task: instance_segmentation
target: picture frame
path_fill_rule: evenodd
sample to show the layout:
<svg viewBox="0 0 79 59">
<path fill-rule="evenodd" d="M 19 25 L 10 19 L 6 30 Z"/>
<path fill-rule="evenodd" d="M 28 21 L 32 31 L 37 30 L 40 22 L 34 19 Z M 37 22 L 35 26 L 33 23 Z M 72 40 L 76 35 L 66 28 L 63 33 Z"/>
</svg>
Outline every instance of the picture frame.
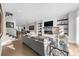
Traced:
<svg viewBox="0 0 79 59">
<path fill-rule="evenodd" d="M 6 27 L 9 28 L 14 28 L 14 23 L 12 22 L 6 22 Z"/>
</svg>

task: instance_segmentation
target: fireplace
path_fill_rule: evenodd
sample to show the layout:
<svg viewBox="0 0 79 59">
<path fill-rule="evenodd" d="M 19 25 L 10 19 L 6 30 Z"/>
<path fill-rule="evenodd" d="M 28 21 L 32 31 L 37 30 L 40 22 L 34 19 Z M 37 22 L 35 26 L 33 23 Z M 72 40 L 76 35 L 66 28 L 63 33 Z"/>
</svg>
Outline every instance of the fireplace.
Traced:
<svg viewBox="0 0 79 59">
<path fill-rule="evenodd" d="M 52 31 L 44 31 L 44 34 L 53 34 Z"/>
</svg>

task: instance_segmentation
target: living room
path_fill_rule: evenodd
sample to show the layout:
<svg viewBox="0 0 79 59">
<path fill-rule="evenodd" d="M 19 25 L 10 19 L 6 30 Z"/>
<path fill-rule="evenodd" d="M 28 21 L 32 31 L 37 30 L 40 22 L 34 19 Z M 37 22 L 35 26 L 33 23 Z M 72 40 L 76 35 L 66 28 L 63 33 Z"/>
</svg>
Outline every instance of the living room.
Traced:
<svg viewBox="0 0 79 59">
<path fill-rule="evenodd" d="M 79 49 L 78 44 L 79 46 L 79 41 L 78 37 L 79 33 L 78 31 L 79 27 L 78 28 L 79 24 L 78 22 L 79 12 L 79 3 L 1 3 L 1 6 L 2 10 L 1 8 L 2 12 L 1 15 L 3 15 L 3 30 L 4 28 L 3 34 L 1 38 L 2 40 L 0 44 L 1 44 L 2 56 L 15 56 L 19 55 L 26 56 L 31 55 L 36 56 L 36 55 L 40 56 L 38 55 L 45 56 L 70 56 L 79 55 Z M 6 51 L 9 50 L 9 53 Z M 20 49 L 16 48 L 19 47 Z M 28 48 L 25 48 L 26 47 Z"/>
</svg>

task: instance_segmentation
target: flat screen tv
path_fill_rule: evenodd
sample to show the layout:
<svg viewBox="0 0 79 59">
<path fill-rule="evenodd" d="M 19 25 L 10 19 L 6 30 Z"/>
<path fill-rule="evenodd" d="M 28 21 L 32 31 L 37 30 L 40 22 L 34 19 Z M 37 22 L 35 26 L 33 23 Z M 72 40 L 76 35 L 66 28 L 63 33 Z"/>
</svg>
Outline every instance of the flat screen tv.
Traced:
<svg viewBox="0 0 79 59">
<path fill-rule="evenodd" d="M 46 21 L 48 22 L 44 22 L 44 26 L 53 26 L 53 21 Z"/>
<path fill-rule="evenodd" d="M 34 30 L 34 26 L 29 26 L 29 30 Z"/>
</svg>

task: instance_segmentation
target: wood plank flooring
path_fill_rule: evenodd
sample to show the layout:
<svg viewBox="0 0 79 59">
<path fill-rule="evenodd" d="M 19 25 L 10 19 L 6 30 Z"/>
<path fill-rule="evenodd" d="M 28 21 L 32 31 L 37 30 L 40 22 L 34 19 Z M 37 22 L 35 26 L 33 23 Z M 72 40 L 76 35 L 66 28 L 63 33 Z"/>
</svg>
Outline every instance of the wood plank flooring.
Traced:
<svg viewBox="0 0 79 59">
<path fill-rule="evenodd" d="M 28 45 L 23 44 L 22 39 L 22 35 L 19 35 L 18 40 L 15 41 L 10 44 L 3 46 L 2 52 L 2 56 L 40 56 L 32 50 L 32 49 L 27 46 Z"/>
<path fill-rule="evenodd" d="M 33 51 L 31 51 L 33 50 L 18 40 L 16 41 L 15 41 L 10 44 L 3 47 L 2 56 L 39 56 Z"/>
<path fill-rule="evenodd" d="M 69 46 L 69 50 L 70 56 L 79 56 L 79 46 L 75 45 L 77 44 L 70 43 Z"/>
<path fill-rule="evenodd" d="M 4 46 L 2 52 L 2 56 L 40 56 L 37 54 L 30 48 L 24 44 L 23 45 L 22 40 L 17 40 L 15 41 L 10 44 Z M 69 51 L 69 56 L 79 56 L 79 46 L 78 46 L 75 44 L 69 43 L 69 49 L 68 47 Z M 22 39 L 21 36 L 20 39 Z"/>
</svg>

